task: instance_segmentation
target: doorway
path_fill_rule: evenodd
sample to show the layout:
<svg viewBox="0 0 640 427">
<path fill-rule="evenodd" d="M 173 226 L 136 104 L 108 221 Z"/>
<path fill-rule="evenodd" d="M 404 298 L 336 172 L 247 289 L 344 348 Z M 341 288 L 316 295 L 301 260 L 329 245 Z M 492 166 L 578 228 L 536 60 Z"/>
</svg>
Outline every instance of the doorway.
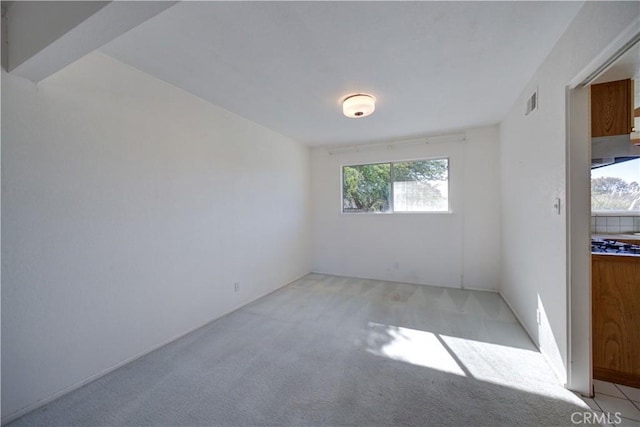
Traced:
<svg viewBox="0 0 640 427">
<path fill-rule="evenodd" d="M 591 262 L 590 241 L 592 228 L 591 219 L 591 143 L 590 120 L 590 84 L 629 78 L 637 80 L 640 87 L 640 34 L 636 23 L 625 31 L 567 86 L 566 94 L 567 140 L 566 148 L 567 218 L 567 248 L 568 330 L 568 352 L 567 387 L 586 396 L 593 396 L 592 320 L 591 281 Z M 634 56 L 633 52 L 637 52 L 637 61 L 628 59 Z M 636 104 L 640 106 L 640 98 Z"/>
</svg>

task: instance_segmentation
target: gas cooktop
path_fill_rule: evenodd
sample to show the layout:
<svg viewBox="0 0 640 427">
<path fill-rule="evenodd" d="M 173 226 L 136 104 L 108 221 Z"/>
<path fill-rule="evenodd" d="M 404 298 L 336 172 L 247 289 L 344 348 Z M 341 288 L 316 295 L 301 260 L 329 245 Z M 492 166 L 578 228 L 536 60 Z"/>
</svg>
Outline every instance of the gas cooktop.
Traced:
<svg viewBox="0 0 640 427">
<path fill-rule="evenodd" d="M 618 254 L 625 255 L 640 256 L 640 245 L 636 245 L 607 239 L 591 239 L 591 252 L 598 254 Z"/>
</svg>

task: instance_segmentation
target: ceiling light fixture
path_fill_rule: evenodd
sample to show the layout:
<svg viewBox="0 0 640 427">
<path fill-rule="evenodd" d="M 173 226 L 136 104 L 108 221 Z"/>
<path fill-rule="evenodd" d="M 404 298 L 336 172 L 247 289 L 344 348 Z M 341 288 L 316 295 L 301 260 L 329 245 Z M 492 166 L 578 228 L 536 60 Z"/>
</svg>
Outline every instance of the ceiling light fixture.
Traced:
<svg viewBox="0 0 640 427">
<path fill-rule="evenodd" d="M 356 95 L 351 95 L 345 98 L 343 102 L 343 113 L 346 117 L 353 118 L 360 118 L 368 116 L 375 111 L 375 99 L 372 95 L 364 94 L 354 94 Z"/>
</svg>

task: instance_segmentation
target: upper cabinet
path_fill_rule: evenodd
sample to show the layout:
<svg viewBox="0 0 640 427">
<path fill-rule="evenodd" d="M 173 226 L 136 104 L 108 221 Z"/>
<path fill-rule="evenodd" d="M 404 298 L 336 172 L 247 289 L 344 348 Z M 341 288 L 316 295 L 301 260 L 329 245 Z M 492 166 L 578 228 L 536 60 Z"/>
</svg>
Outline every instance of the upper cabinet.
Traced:
<svg viewBox="0 0 640 427">
<path fill-rule="evenodd" d="M 610 136 L 627 134 L 628 135 L 632 132 L 634 111 L 633 104 L 633 81 L 629 79 L 593 85 L 591 87 L 591 127 L 592 137 Z"/>
</svg>

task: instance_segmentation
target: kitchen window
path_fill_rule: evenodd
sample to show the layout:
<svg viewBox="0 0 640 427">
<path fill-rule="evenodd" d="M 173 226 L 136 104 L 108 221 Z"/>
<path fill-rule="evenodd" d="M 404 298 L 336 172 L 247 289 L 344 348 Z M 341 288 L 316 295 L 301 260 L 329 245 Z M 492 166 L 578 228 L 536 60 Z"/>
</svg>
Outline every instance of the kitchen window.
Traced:
<svg viewBox="0 0 640 427">
<path fill-rule="evenodd" d="M 389 213 L 412 212 L 449 212 L 449 160 L 445 158 L 435 159 L 342 166 L 342 213 Z"/>
<path fill-rule="evenodd" d="M 591 174 L 591 206 L 592 212 L 607 213 L 617 212 L 632 213 L 635 215 L 640 214 L 640 157 L 632 160 L 592 169 Z"/>
</svg>

